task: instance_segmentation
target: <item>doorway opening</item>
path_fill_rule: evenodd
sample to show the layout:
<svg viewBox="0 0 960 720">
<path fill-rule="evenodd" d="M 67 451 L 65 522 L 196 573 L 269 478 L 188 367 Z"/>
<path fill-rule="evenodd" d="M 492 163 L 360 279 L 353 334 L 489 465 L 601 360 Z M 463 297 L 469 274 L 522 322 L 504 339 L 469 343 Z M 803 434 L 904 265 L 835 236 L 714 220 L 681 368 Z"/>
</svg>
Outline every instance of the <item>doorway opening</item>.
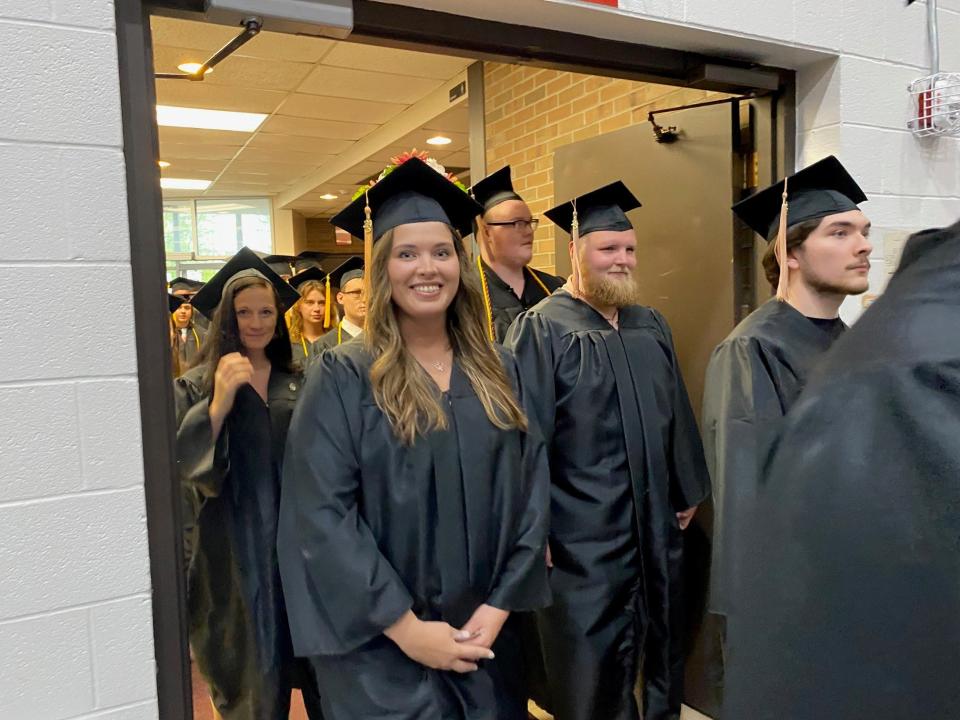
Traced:
<svg viewBox="0 0 960 720">
<path fill-rule="evenodd" d="M 752 234 L 736 224 L 728 207 L 740 197 L 790 169 L 784 159 L 792 156 L 793 74 L 655 48 L 645 53 L 626 43 L 477 21 L 375 2 L 355 3 L 353 32 L 344 37 L 325 37 L 323 28 L 269 22 L 200 82 L 153 78 L 191 62 L 201 62 L 237 34 L 238 27 L 190 11 L 188 1 L 119 10 L 118 37 L 124 73 L 123 92 L 141 377 L 141 408 L 151 439 L 144 437 L 161 715 L 168 718 L 214 717 L 202 681 L 191 681 L 173 446 L 172 400 L 162 286 L 177 275 L 205 281 L 241 246 L 273 254 L 319 253 L 325 267 L 359 252 L 361 243 L 336 232 L 328 220 L 402 152 L 425 151 L 467 186 L 509 163 L 516 188 L 539 218 L 548 207 L 621 177 L 645 205 L 631 216 L 637 228 L 649 302 L 670 320 L 695 408 L 709 350 L 767 294 Z M 543 221 L 535 237 L 533 267 L 561 275 L 569 271 L 566 234 Z M 155 126 L 156 107 L 263 116 L 251 130 L 237 130 L 181 119 Z M 658 124 L 677 127 L 677 142 L 659 143 L 648 114 L 712 100 L 730 100 L 718 106 L 659 113 Z"/>
</svg>

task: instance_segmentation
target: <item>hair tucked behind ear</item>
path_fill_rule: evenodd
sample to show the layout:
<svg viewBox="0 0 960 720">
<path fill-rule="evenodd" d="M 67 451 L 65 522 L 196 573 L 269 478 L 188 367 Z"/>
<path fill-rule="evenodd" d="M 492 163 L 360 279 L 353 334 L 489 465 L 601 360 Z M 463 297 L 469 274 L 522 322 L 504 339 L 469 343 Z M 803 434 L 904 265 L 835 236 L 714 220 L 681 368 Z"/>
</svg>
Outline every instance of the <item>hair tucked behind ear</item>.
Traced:
<svg viewBox="0 0 960 720">
<path fill-rule="evenodd" d="M 376 403 L 388 418 L 398 439 L 411 446 L 418 435 L 447 427 L 447 420 L 436 385 L 406 348 L 400 333 L 387 270 L 393 243 L 393 231 L 388 231 L 374 246 L 372 265 L 370 269 L 371 294 L 363 337 L 365 345 L 374 357 L 370 378 Z M 478 279 L 472 271 L 462 240 L 454 229 L 450 228 L 460 267 L 459 288 L 447 312 L 447 328 L 456 361 L 468 378 L 491 423 L 501 429 L 527 429 L 527 420 L 519 405 L 498 353 L 485 334 L 484 306 Z"/>
<path fill-rule="evenodd" d="M 268 287 L 273 295 L 277 323 L 274 335 L 265 350 L 266 355 L 273 367 L 291 373 L 294 369 L 288 331 L 283 315 L 283 309 L 275 288 L 265 279 L 258 277 L 244 277 L 228 283 L 213 317 L 201 351 L 192 366 L 206 365 L 203 380 L 203 385 L 206 392 L 212 393 L 215 373 L 220 360 L 224 355 L 235 352 L 241 352 L 243 348 L 234 303 L 234 299 L 239 292 L 250 287 Z"/>
</svg>

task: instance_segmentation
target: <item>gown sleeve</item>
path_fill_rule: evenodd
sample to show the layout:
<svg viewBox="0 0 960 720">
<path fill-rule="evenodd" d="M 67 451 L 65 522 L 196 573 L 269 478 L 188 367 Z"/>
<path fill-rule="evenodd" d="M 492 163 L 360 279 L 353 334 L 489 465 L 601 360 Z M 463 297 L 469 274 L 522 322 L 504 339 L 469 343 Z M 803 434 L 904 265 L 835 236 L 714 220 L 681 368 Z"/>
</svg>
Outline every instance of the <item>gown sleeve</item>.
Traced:
<svg viewBox="0 0 960 720">
<path fill-rule="evenodd" d="M 761 457 L 771 427 L 782 415 L 776 387 L 765 365 L 762 347 L 755 338 L 738 337 L 722 343 L 715 351 L 707 369 L 703 415 L 704 441 L 708 468 L 713 481 L 715 510 L 710 605 L 712 612 L 727 614 L 732 610 L 731 600 L 737 592 L 734 578 L 740 571 L 737 566 L 746 560 L 745 530 L 753 515 L 758 488 Z"/>
<path fill-rule="evenodd" d="M 180 479 L 184 486 L 192 488 L 202 497 L 215 497 L 219 495 L 229 470 L 229 444 L 227 427 L 225 422 L 217 439 L 213 439 L 213 430 L 209 413 L 210 397 L 202 392 L 195 382 L 197 375 L 182 376 L 174 381 L 175 408 L 178 428 L 176 439 L 177 468 Z"/>
<path fill-rule="evenodd" d="M 673 397 L 673 416 L 670 429 L 670 444 L 668 457 L 671 481 L 671 499 L 675 509 L 681 511 L 698 505 L 710 496 L 710 480 L 704 456 L 703 444 L 679 366 L 670 328 L 665 319 L 656 310 L 654 314 L 668 345 L 674 380 Z"/>
<path fill-rule="evenodd" d="M 512 551 L 487 602 L 494 607 L 510 611 L 526 611 L 546 607 L 550 602 L 550 593 L 545 556 L 549 525 L 550 477 L 548 458 L 537 420 L 529 405 L 529 399 L 523 388 L 515 361 L 509 356 L 504 358 L 505 368 L 528 419 L 528 431 L 524 434 L 519 482 L 525 487 L 521 500 L 521 514 L 518 522 Z"/>
<path fill-rule="evenodd" d="M 348 369 L 335 353 L 323 353 L 307 375 L 304 390 L 292 417 L 285 456 L 278 549 L 293 631 L 308 633 L 310 646 L 319 654 L 346 654 L 379 636 L 413 606 L 413 599 L 396 571 L 379 550 L 376 540 L 359 510 L 361 469 L 355 440 L 362 434 L 359 394 L 362 379 Z"/>
<path fill-rule="evenodd" d="M 521 386 L 524 390 L 524 408 L 537 426 L 547 448 L 551 445 L 554 432 L 556 408 L 555 375 L 552 335 L 545 320 L 537 313 L 527 312 L 518 317 L 513 323 L 507 333 L 504 344 L 514 355 L 520 379 Z"/>
</svg>

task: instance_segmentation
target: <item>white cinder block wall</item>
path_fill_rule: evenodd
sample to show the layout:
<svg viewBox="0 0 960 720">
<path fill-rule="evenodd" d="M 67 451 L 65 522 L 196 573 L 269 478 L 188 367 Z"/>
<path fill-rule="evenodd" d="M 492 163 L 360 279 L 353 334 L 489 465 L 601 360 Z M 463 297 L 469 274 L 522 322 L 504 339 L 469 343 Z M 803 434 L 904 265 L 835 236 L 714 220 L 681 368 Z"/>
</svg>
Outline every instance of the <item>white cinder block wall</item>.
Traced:
<svg viewBox="0 0 960 720">
<path fill-rule="evenodd" d="M 113 0 L 47 0 L 43 2 L 0 2 L 0 318 L 0 557 L 0 655 L 0 717 L 4 720 L 52 720 L 56 719 L 151 720 L 157 717 L 142 458 Z"/>
</svg>

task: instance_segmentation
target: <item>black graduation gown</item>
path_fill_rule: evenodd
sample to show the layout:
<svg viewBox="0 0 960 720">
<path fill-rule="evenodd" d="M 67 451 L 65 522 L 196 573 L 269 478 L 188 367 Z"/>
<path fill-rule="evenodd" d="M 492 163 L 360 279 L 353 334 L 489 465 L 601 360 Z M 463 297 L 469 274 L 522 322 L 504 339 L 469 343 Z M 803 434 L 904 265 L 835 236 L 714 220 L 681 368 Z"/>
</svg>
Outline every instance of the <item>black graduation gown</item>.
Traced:
<svg viewBox="0 0 960 720">
<path fill-rule="evenodd" d="M 728 631 L 739 652 L 729 660 L 725 717 L 758 720 L 907 720 L 956 718 L 960 709 L 960 339 L 960 223 L 949 230 L 922 232 L 907 242 L 900 266 L 884 294 L 826 355 L 787 418 L 763 473 L 754 522 L 756 536 L 764 539 L 748 575 L 742 611 L 731 619 Z"/>
<path fill-rule="evenodd" d="M 180 363 L 181 370 L 185 371 L 191 367 L 199 354 L 205 335 L 204 330 L 196 324 L 192 323 L 188 326 L 185 340 L 180 329 L 175 329 L 176 338 L 176 342 Z"/>
<path fill-rule="evenodd" d="M 494 272 L 486 263 L 480 260 L 486 282 L 493 319 L 496 342 L 503 342 L 509 328 L 518 315 L 535 305 L 564 284 L 564 279 L 529 267 L 524 268 L 526 278 L 522 294 L 518 299 L 513 289 Z M 549 292 L 545 292 L 535 278 L 539 279 Z"/>
<path fill-rule="evenodd" d="M 489 422 L 467 378 L 455 362 L 445 401 L 450 425 L 447 431 L 433 432 L 408 447 L 398 442 L 388 421 L 375 403 L 369 381 L 370 356 L 361 343 L 350 342 L 323 353 L 313 366 L 291 424 L 285 467 L 278 548 L 296 653 L 313 659 L 328 720 L 357 720 L 361 718 L 491 720 L 525 718 L 525 698 L 505 698 L 496 660 L 483 662 L 478 672 L 467 674 L 429 670 L 406 657 L 382 632 L 410 609 L 420 618 L 462 626 L 481 603 L 512 611 L 539 609 L 549 601 L 545 562 L 549 483 L 546 453 L 534 422 L 529 433 L 499 430 Z M 502 352 L 509 376 L 516 379 L 515 364 Z"/>
<path fill-rule="evenodd" d="M 294 659 L 277 562 L 276 541 L 280 499 L 280 474 L 287 429 L 301 383 L 301 376 L 273 369 L 269 382 L 267 406 L 249 384 L 238 389 L 235 403 L 216 442 L 212 438 L 208 397 L 200 388 L 205 367 L 197 367 L 174 381 L 177 419 L 177 467 L 187 506 L 195 515 L 184 522 L 188 530 L 188 594 L 190 643 L 199 669 L 210 687 L 211 697 L 223 720 L 286 720 L 289 712 L 291 687 L 301 687 L 311 720 L 321 718 L 316 690 L 307 664 Z"/>
<path fill-rule="evenodd" d="M 314 344 L 317 354 L 326 350 L 347 342 L 354 338 L 349 333 L 338 324 L 332 328 L 319 338 Z"/>
<path fill-rule="evenodd" d="M 306 368 L 322 352 L 324 348 L 320 343 L 325 335 L 312 342 L 307 342 L 304 338 L 304 342 L 291 342 L 292 360 L 302 368 Z"/>
<path fill-rule="evenodd" d="M 633 693 L 641 655 L 644 662 L 646 719 L 678 718 L 682 685 L 680 590 L 682 539 L 675 513 L 701 503 L 709 494 L 709 482 L 695 420 L 679 370 L 667 322 L 654 310 L 636 305 L 620 311 L 618 331 L 587 304 L 560 290 L 520 317 L 509 330 L 507 345 L 513 347 L 550 455 L 552 490 L 550 544 L 554 566 L 550 578 L 555 604 L 538 615 L 548 677 L 550 709 L 558 720 L 631 720 L 638 715 Z"/>
<path fill-rule="evenodd" d="M 723 680 L 723 653 L 733 651 L 724 647 L 724 619 L 734 611 L 740 575 L 753 559 L 743 533 L 750 526 L 757 490 L 760 458 L 785 414 L 794 403 L 816 361 L 828 350 L 837 335 L 829 328 L 820 327 L 791 306 L 772 298 L 742 321 L 713 352 L 706 374 L 702 419 L 704 448 L 713 486 L 713 520 L 709 612 L 702 621 L 694 654 L 688 665 L 685 702 L 708 714 L 717 716 L 722 702 Z"/>
</svg>

